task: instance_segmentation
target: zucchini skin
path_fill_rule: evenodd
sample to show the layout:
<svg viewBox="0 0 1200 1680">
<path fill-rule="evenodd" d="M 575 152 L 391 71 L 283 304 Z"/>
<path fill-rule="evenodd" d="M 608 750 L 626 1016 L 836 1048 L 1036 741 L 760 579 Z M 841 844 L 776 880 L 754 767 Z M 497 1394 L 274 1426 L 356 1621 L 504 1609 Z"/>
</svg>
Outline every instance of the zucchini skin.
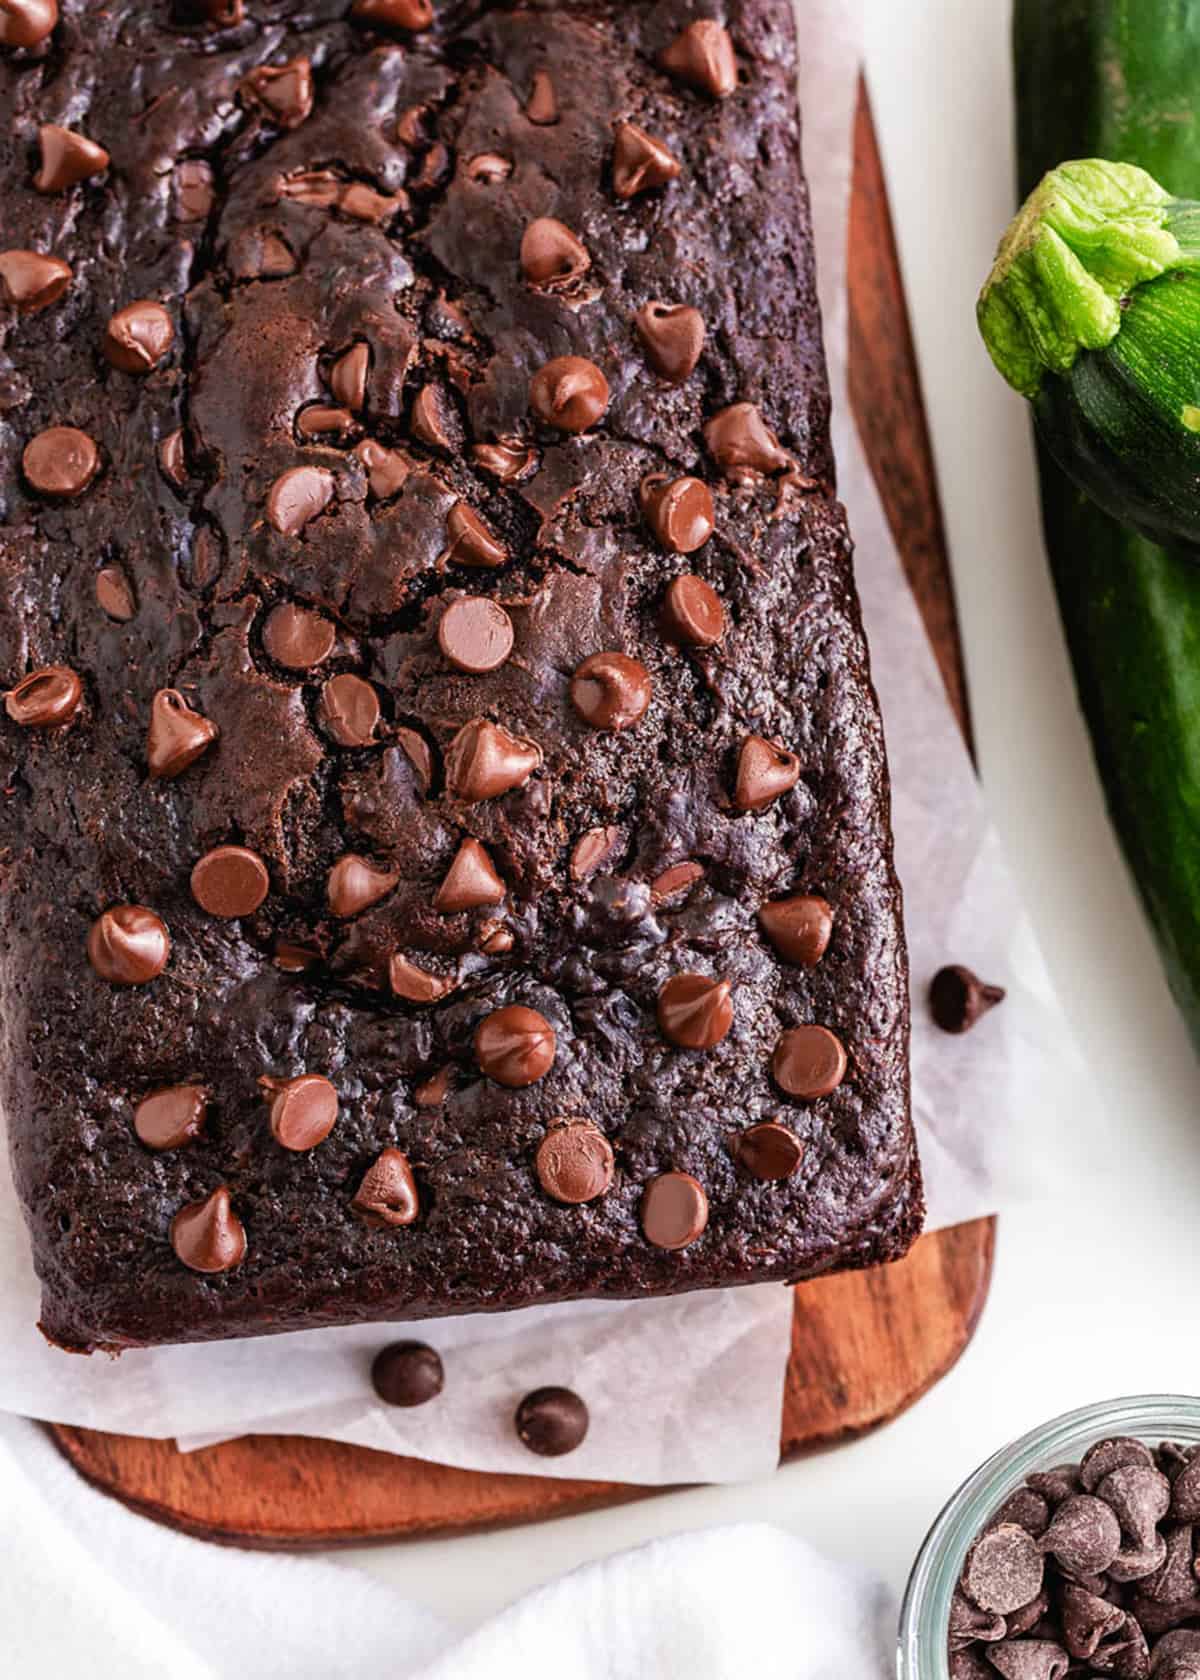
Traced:
<svg viewBox="0 0 1200 1680">
<path fill-rule="evenodd" d="M 1114 825 L 1159 943 L 1172 990 L 1200 1051 L 1200 565 L 1180 552 L 1168 552 L 1114 520 L 1074 486 L 1039 444 L 1043 521 L 1053 577 L 1082 705 Z M 1104 157 L 1140 165 L 1179 198 L 1200 198 L 1200 0 L 1015 0 L 1014 29 L 1020 198 L 1065 157 Z"/>
</svg>

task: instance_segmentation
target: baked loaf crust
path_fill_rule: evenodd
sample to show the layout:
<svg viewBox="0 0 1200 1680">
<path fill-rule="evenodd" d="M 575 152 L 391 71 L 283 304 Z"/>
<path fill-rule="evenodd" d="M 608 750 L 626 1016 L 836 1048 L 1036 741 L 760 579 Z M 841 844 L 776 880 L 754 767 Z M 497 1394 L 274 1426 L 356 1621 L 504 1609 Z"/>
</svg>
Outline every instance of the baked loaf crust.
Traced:
<svg viewBox="0 0 1200 1680">
<path fill-rule="evenodd" d="M 0 1080 L 51 1340 L 81 1350 L 802 1277 L 901 1255 L 919 1228 L 923 1204 L 908 1104 L 906 964 L 890 841 L 885 758 L 833 475 L 807 199 L 800 167 L 790 0 L 535 0 L 524 7 L 408 0 L 13 1 L 0 19 L 3 227 L 0 247 L 0 678 L 5 682 Z"/>
</svg>

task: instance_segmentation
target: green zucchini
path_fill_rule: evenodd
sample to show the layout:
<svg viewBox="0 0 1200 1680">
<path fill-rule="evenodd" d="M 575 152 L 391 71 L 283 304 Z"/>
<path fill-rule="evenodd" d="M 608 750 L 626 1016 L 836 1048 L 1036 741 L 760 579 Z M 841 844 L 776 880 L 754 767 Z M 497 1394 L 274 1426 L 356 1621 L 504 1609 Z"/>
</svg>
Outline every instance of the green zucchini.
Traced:
<svg viewBox="0 0 1200 1680">
<path fill-rule="evenodd" d="M 1108 515 L 1067 477 L 1042 443 L 1039 447 L 1043 518 L 1052 572 L 1082 704 L 1115 827 L 1160 944 L 1173 992 L 1200 1049 L 1200 566 L 1182 550 L 1165 550 Z M 1017 80 L 1019 193 L 1023 199 L 1065 158 L 1110 158 L 1142 168 L 1173 197 L 1200 199 L 1200 0 L 1015 0 L 1014 37 Z"/>
<path fill-rule="evenodd" d="M 1160 543 L 1200 548 L 1200 206 L 1171 197 L 1149 174 L 1131 164 L 1092 159 L 1059 165 L 1041 180 L 1005 236 L 978 305 L 979 326 L 993 361 L 1009 383 L 1032 403 L 1040 437 L 1062 468 L 1108 512 Z"/>
</svg>

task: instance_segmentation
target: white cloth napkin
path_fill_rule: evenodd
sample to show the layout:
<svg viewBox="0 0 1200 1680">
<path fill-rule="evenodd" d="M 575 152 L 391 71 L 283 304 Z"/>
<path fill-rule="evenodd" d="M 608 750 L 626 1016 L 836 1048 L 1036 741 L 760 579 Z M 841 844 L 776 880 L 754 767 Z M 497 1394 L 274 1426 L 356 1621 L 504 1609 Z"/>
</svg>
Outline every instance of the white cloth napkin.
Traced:
<svg viewBox="0 0 1200 1680">
<path fill-rule="evenodd" d="M 747 1524 L 681 1535 L 602 1560 L 535 1591 L 466 1636 L 361 1572 L 338 1563 L 224 1550 L 149 1524 L 80 1483 L 33 1424 L 0 1416 L 0 1670 L 21 1680 L 44 1680 L 78 1673 L 129 1680 L 506 1680 L 815 1680 L 883 1680 L 895 1620 L 888 1596 L 878 1581 L 833 1565 L 799 1540 L 767 1525 Z"/>
</svg>

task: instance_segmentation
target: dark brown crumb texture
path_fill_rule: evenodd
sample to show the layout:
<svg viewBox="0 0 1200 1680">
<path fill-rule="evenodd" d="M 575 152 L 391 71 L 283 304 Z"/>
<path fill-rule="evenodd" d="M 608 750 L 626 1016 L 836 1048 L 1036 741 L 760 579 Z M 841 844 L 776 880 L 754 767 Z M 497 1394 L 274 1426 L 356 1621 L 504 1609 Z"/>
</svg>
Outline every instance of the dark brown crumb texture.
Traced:
<svg viewBox="0 0 1200 1680">
<path fill-rule="evenodd" d="M 0 685 L 49 665 L 77 672 L 83 698 L 64 724 L 35 728 L 0 713 L 0 1086 L 51 1339 L 86 1350 L 800 1277 L 899 1256 L 918 1230 L 923 1206 L 908 1105 L 907 973 L 889 829 L 886 764 L 828 443 L 828 405 L 795 99 L 790 0 L 534 0 L 522 6 L 439 0 L 429 28 L 375 27 L 344 0 L 62 0 L 58 25 L 40 45 L 0 47 L 0 250 L 61 258 L 72 277 L 55 302 L 20 309 L 0 284 Z M 464 725 L 481 718 L 536 746 L 537 765 L 509 792 L 468 800 L 448 785 L 448 748 Z M 112 984 L 88 961 L 89 932 L 105 910 L 147 906 L 170 933 L 167 965 L 143 984 Z M 472 1044 L 479 1023 L 506 1004 L 539 1012 L 556 1034 L 549 1071 L 515 1089 L 483 1073 Z M 659 1030 L 658 994 L 679 973 L 729 981 L 733 1025 L 711 1049 L 680 1048 Z M 704 479 L 715 503 L 715 534 L 689 555 L 658 541 L 638 500 L 647 474 Z M 587 722 L 573 679 L 585 659 L 616 651 L 638 662 L 650 684 L 645 714 L 619 731 Z M 512 623 L 512 652 L 490 672 L 457 670 L 438 640 L 443 611 L 463 595 L 500 602 Z M 533 376 L 558 357 L 586 358 L 608 381 L 606 410 L 579 434 L 548 423 L 530 407 Z M 245 1257 L 224 1272 L 193 1271 L 171 1242 L 172 1221 L 224 1185 L 245 1237 Z M 847 1052 L 842 1083 L 811 1101 L 787 1093 L 771 1072 L 781 1034 L 805 1023 L 828 1027 Z M 215 917 L 192 894 L 196 861 L 227 844 L 256 852 L 270 879 L 260 908 Z M 153 698 L 171 689 L 220 733 L 178 776 L 151 775 L 146 746 Z M 815 894 L 833 906 L 833 938 L 814 967 L 783 960 L 757 919 L 764 902 Z M 705 336 L 697 366 L 679 381 L 655 372 L 635 317 L 651 301 L 698 310 Z M 283 1147 L 280 1102 L 258 1084 L 310 1073 L 336 1088 L 336 1122 L 315 1147 Z M 707 1224 L 674 1250 L 647 1240 L 646 1186 L 665 1173 L 690 1174 L 707 1198 Z M 697 18 L 726 25 L 738 84 L 719 98 L 658 59 Z M 48 427 L 76 427 L 98 446 L 98 472 L 81 494 L 48 494 L 25 448 Z M 754 403 L 787 459 L 724 472 L 704 426 L 734 403 Z M 531 284 L 519 261 L 524 230 L 542 216 L 559 220 L 587 250 L 587 271 L 551 288 Z M 712 585 L 726 621 L 715 644 L 681 646 L 662 630 L 667 586 L 687 572 Z M 105 347 L 116 312 L 152 299 L 174 330 L 149 372 L 127 372 Z M 680 164 L 678 177 L 625 198 L 614 189 L 614 147 L 623 121 L 660 141 Z M 151 1092 L 200 1086 L 203 1124 L 177 1148 L 147 1148 L 132 1116 Z M 552 1122 L 589 1120 L 612 1146 L 545 1167 L 600 1194 L 572 1204 L 547 1193 L 535 1163 Z M 502 885 L 502 902 L 447 912 L 433 902 L 465 837 L 479 841 Z M 734 803 L 743 745 L 754 735 L 796 757 L 799 777 L 756 810 Z M 108 166 L 55 192 L 36 191 L 47 123 L 103 146 Z M 330 717 L 329 679 L 348 672 L 372 685 L 381 717 L 363 745 L 344 745 Z M 333 915 L 327 878 L 347 853 L 388 879 L 360 914 Z M 403 1155 L 392 1225 L 364 1218 L 358 1186 L 386 1148 Z M 786 1179 L 758 1177 L 737 1138 L 767 1120 L 783 1125 Z M 504 481 L 477 445 L 497 443 L 527 470 Z M 190 1252 L 236 1254 L 225 1232 L 200 1227 Z"/>
</svg>

